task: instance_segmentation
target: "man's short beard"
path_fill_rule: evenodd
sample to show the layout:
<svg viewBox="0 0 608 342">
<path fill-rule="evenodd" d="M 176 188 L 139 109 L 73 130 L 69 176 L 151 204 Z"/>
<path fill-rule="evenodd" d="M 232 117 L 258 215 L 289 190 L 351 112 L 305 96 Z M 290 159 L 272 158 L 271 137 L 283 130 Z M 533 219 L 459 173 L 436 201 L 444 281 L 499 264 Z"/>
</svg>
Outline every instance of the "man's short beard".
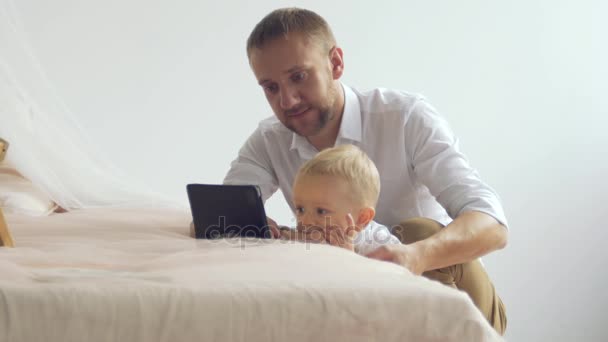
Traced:
<svg viewBox="0 0 608 342">
<path fill-rule="evenodd" d="M 316 124 L 312 129 L 312 132 L 307 132 L 307 134 L 303 134 L 297 130 L 294 126 L 290 124 L 285 126 L 293 132 L 301 136 L 307 137 L 310 136 L 314 136 L 320 133 L 323 128 L 327 126 L 327 124 L 334 116 L 330 108 L 326 108 L 324 109 L 318 109 L 318 120 Z"/>
<path fill-rule="evenodd" d="M 328 90 L 328 98 L 329 100 L 327 106 L 312 108 L 318 110 L 318 121 L 312 131 L 307 134 L 302 134 L 296 130 L 296 128 L 292 125 L 286 125 L 286 127 L 295 133 L 301 136 L 314 136 L 320 133 L 323 128 L 335 117 L 334 109 L 332 107 L 336 100 L 337 96 L 336 89 L 329 87 Z"/>
<path fill-rule="evenodd" d="M 324 128 L 333 116 L 332 112 L 330 108 L 326 108 L 328 109 L 320 110 L 319 113 L 319 124 L 317 128 L 317 132 Z"/>
</svg>

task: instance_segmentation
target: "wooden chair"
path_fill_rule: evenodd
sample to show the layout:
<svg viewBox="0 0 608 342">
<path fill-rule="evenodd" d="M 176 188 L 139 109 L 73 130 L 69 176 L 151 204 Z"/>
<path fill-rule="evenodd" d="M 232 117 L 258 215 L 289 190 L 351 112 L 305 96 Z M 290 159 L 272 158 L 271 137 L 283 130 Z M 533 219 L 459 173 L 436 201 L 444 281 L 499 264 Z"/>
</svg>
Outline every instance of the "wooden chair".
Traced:
<svg viewBox="0 0 608 342">
<path fill-rule="evenodd" d="M 9 230 L 3 214 L 2 208 L 0 208 L 0 247 L 15 247 Z M 1 138 L 0 139 L 0 163 L 4 158 L 9 146 L 8 142 Z"/>
</svg>

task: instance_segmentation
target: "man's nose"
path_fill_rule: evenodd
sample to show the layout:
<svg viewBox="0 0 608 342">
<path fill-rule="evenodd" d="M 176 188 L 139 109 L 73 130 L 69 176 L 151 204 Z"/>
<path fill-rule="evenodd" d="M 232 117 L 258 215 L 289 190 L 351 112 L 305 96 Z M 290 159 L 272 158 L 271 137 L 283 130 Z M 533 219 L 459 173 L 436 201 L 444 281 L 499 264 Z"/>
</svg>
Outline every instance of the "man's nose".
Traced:
<svg viewBox="0 0 608 342">
<path fill-rule="evenodd" d="M 292 109 L 300 103 L 300 97 L 298 91 L 293 87 L 284 87 L 280 92 L 280 105 L 282 109 L 287 110 Z"/>
</svg>

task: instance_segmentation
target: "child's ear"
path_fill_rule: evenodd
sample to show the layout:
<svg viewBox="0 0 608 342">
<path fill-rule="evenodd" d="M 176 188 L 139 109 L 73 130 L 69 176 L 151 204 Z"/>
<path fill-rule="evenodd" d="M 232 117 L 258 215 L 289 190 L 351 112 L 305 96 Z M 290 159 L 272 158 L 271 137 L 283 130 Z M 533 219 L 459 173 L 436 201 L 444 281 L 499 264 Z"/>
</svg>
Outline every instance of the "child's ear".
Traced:
<svg viewBox="0 0 608 342">
<path fill-rule="evenodd" d="M 361 209 L 360 208 L 357 218 L 356 222 L 357 230 L 358 232 L 362 230 L 372 221 L 375 216 L 375 209 L 372 207 L 365 207 Z"/>
</svg>

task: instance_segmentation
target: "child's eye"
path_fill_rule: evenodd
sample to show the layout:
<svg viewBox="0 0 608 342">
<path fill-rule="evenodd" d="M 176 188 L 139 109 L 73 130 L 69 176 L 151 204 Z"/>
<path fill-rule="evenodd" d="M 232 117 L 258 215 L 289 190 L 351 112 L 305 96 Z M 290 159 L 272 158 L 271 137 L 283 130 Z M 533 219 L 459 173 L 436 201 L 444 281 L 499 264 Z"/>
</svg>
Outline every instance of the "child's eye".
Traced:
<svg viewBox="0 0 608 342">
<path fill-rule="evenodd" d="M 302 215 L 304 213 L 304 209 L 301 207 L 296 207 L 295 211 L 296 213 L 296 215 Z"/>
<path fill-rule="evenodd" d="M 325 215 L 329 212 L 327 210 L 320 208 L 317 209 L 317 214 L 321 215 Z"/>
</svg>

